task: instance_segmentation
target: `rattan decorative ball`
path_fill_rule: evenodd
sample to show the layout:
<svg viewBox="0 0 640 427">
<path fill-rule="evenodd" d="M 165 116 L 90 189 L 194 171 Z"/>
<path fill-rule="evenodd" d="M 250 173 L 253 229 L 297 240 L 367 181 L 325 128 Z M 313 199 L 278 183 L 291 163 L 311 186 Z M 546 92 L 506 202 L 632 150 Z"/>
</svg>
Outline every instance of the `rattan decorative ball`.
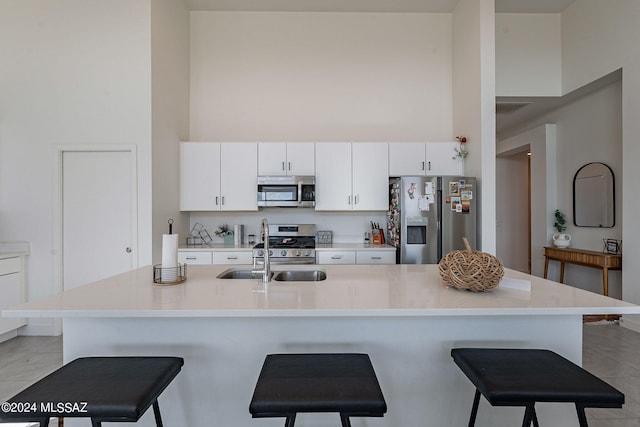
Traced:
<svg viewBox="0 0 640 427">
<path fill-rule="evenodd" d="M 476 250 L 472 250 L 466 238 L 463 238 L 465 244 L 466 250 L 457 250 L 449 252 L 442 258 L 439 264 L 440 275 L 445 282 L 458 289 L 474 291 L 478 292 L 490 290 L 497 287 L 504 274 L 504 268 L 502 262 L 496 257 L 490 254 Z"/>
</svg>

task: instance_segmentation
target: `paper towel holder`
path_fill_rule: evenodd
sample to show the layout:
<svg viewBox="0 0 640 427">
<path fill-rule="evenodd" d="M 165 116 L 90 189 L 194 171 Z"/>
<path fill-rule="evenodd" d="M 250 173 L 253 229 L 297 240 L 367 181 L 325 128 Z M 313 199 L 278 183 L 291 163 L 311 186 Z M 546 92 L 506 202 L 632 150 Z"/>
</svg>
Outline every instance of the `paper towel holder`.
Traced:
<svg viewBox="0 0 640 427">
<path fill-rule="evenodd" d="M 166 268 L 162 268 L 162 264 L 157 264 L 153 266 L 153 280 L 154 284 L 166 286 L 167 285 L 173 285 L 182 283 L 186 281 L 187 263 L 179 263 L 177 267 Z"/>
</svg>

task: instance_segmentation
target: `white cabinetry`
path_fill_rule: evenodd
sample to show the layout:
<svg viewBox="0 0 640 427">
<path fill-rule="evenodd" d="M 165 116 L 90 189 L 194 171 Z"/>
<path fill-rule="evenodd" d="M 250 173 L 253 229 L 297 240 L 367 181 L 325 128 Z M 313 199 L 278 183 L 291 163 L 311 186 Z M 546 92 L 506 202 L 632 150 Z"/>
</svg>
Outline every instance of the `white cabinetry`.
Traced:
<svg viewBox="0 0 640 427">
<path fill-rule="evenodd" d="M 365 264 L 369 265 L 376 264 L 396 264 L 396 249 L 391 247 L 387 249 L 368 249 L 352 250 L 348 249 L 338 250 L 327 250 L 317 251 L 316 260 L 316 264 Z"/>
<path fill-rule="evenodd" d="M 178 251 L 178 262 L 190 265 L 212 265 L 212 251 Z"/>
<path fill-rule="evenodd" d="M 356 253 L 356 264 L 396 264 L 396 253 L 394 248 L 389 250 L 358 250 Z"/>
<path fill-rule="evenodd" d="M 398 142 L 389 144 L 389 176 L 439 176 L 443 175 L 454 176 L 460 176 L 464 174 L 463 161 L 459 158 L 454 156 L 456 153 L 454 149 L 458 147 L 460 143 L 455 142 Z"/>
<path fill-rule="evenodd" d="M 316 257 L 316 264 L 356 264 L 356 252 L 347 250 L 334 250 L 330 251 L 318 251 Z"/>
<path fill-rule="evenodd" d="M 249 249 L 245 251 L 213 251 L 213 264 L 252 264 L 253 261 L 252 256 L 252 251 L 253 250 Z"/>
<path fill-rule="evenodd" d="M 178 250 L 178 262 L 190 265 L 232 264 L 252 264 L 252 248 L 245 248 L 247 249 L 223 250 L 214 249 L 197 251 L 191 250 Z"/>
<path fill-rule="evenodd" d="M 257 211 L 257 143 L 182 142 L 180 146 L 180 210 L 185 211 Z"/>
<path fill-rule="evenodd" d="M 388 211 L 388 143 L 316 143 L 316 211 L 346 211 L 350 210 L 367 211 Z"/>
<path fill-rule="evenodd" d="M 22 266 L 22 257 L 18 256 L 0 259 L 0 311 L 14 306 L 24 302 L 24 290 Z M 16 329 L 21 326 L 26 325 L 25 318 L 0 318 L 0 335 Z"/>
<path fill-rule="evenodd" d="M 315 158 L 314 143 L 258 143 L 258 175 L 282 176 L 289 175 L 303 175 L 313 176 L 315 173 Z"/>
</svg>

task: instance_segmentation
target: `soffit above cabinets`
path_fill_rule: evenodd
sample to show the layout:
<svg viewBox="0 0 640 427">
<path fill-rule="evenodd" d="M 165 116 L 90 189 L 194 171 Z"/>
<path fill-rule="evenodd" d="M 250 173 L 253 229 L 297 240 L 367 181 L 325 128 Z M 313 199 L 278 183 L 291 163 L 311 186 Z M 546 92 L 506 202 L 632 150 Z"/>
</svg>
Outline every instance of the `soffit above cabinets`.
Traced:
<svg viewBox="0 0 640 427">
<path fill-rule="evenodd" d="M 451 13 L 460 0 L 319 0 L 185 0 L 188 8 L 193 11 L 252 11 L 295 12 L 360 12 L 415 13 Z M 576 0 L 496 0 L 496 13 L 560 13 Z"/>
</svg>

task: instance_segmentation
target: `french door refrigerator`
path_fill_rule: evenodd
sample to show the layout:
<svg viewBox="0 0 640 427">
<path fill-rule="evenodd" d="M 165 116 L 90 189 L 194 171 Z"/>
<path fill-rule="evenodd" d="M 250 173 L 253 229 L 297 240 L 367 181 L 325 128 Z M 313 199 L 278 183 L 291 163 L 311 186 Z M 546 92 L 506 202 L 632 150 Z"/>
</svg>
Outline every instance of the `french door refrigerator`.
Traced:
<svg viewBox="0 0 640 427">
<path fill-rule="evenodd" d="M 475 178 L 447 176 L 427 177 L 414 177 L 390 178 L 389 188 L 390 192 L 390 207 L 388 218 L 389 243 L 397 248 L 397 262 L 403 264 L 425 264 L 438 263 L 445 254 L 452 250 L 464 250 L 463 236 L 467 238 L 472 248 L 477 250 L 477 215 L 478 187 Z"/>
</svg>

